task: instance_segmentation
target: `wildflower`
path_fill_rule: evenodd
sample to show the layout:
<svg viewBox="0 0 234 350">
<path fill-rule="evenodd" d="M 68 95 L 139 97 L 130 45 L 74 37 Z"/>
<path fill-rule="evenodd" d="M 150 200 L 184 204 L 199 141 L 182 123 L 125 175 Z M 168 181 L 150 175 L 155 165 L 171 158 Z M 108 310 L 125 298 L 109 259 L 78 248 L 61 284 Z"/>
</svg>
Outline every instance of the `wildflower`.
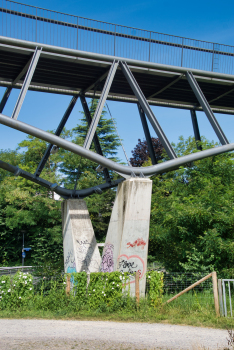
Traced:
<svg viewBox="0 0 234 350">
<path fill-rule="evenodd" d="M 148 276 L 148 278 L 151 278 L 151 276 Z"/>
<path fill-rule="evenodd" d="M 117 288 L 119 285 L 120 284 L 117 284 Z"/>
<path fill-rule="evenodd" d="M 8 289 L 8 293 L 11 292 L 11 289 Z"/>
<path fill-rule="evenodd" d="M 95 291 L 95 290 L 96 289 L 92 290 Z"/>
<path fill-rule="evenodd" d="M 3 296 L 0 296 L 0 300 L 2 297 Z"/>
<path fill-rule="evenodd" d="M 106 278 L 106 282 L 108 279 L 109 278 Z"/>
<path fill-rule="evenodd" d="M 106 296 L 106 294 L 103 295 Z"/>
<path fill-rule="evenodd" d="M 28 280 L 31 282 L 31 279 Z"/>
<path fill-rule="evenodd" d="M 25 284 L 27 284 L 27 281 L 25 281 Z"/>
<path fill-rule="evenodd" d="M 102 291 L 102 295 L 104 292 L 105 291 Z"/>
<path fill-rule="evenodd" d="M 91 295 L 90 293 L 89 295 Z"/>
<path fill-rule="evenodd" d="M 2 283 L 5 283 L 5 281 L 2 281 Z"/>
<path fill-rule="evenodd" d="M 32 290 L 32 288 L 29 289 Z"/>
<path fill-rule="evenodd" d="M 115 284 L 115 282 L 112 283 Z"/>
<path fill-rule="evenodd" d="M 18 298 L 21 299 L 21 297 Z"/>
<path fill-rule="evenodd" d="M 66 284 L 66 282 L 63 282 L 63 284 Z"/>
<path fill-rule="evenodd" d="M 122 276 L 120 276 L 120 280 L 122 280 Z"/>
<path fill-rule="evenodd" d="M 113 286 L 112 289 L 114 289 Z"/>
<path fill-rule="evenodd" d="M 23 277 L 24 279 L 28 277 L 24 275 Z"/>
<path fill-rule="evenodd" d="M 16 284 L 12 285 L 15 286 L 15 285 Z"/>
</svg>

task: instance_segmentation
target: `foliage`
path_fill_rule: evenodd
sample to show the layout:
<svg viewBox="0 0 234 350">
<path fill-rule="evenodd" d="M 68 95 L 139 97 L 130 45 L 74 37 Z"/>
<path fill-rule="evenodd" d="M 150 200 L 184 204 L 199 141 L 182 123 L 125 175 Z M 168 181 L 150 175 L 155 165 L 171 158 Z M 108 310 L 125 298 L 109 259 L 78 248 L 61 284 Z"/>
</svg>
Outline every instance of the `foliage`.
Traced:
<svg viewBox="0 0 234 350">
<path fill-rule="evenodd" d="M 129 277 L 128 277 L 127 273 L 123 273 L 115 271 L 117 272 L 105 273 L 102 272 L 98 273 L 90 273 L 90 280 L 88 288 L 88 301 L 90 308 L 99 308 L 102 304 L 106 304 L 107 307 L 112 308 L 118 299 L 121 299 L 123 295 L 122 290 L 125 290 L 128 284 Z"/>
<path fill-rule="evenodd" d="M 148 292 L 148 296 L 149 302 L 151 306 L 156 307 L 162 304 L 163 286 L 164 286 L 163 279 L 163 273 L 158 271 L 148 271 L 146 275 L 146 279 L 149 286 Z"/>
<path fill-rule="evenodd" d="M 214 269 L 218 271 L 228 270 L 232 268 L 234 260 L 234 230 L 234 184 L 233 153 L 225 153 L 214 157 L 211 157 L 195 162 L 188 167 L 184 167 L 169 173 L 153 177 L 153 186 L 150 235 L 149 254 L 155 257 L 155 260 L 162 262 L 168 270 L 173 271 L 186 270 L 193 267 L 207 271 Z M 195 140 L 191 138 L 185 140 L 181 137 L 176 149 L 177 154 L 181 155 L 193 152 L 197 152 Z M 203 139 L 202 144 L 204 150 L 218 145 Z"/>
<path fill-rule="evenodd" d="M 142 139 L 138 139 L 138 144 L 137 144 L 132 152 L 133 157 L 130 160 L 131 165 L 137 167 L 141 167 L 145 161 L 146 162 L 150 157 L 149 152 L 148 145 L 146 140 L 142 141 L 140 140 Z M 155 155 L 156 159 L 157 162 L 163 158 L 163 147 L 159 139 L 157 138 L 151 138 Z"/>
<path fill-rule="evenodd" d="M 33 276 L 27 273 L 17 272 L 11 280 L 11 276 L 0 276 L 0 309 L 8 308 L 13 307 L 18 307 L 23 304 L 27 304 L 29 300 L 33 297 Z"/>
<path fill-rule="evenodd" d="M 129 296 L 128 285 L 129 277 L 127 273 L 117 272 L 105 273 L 101 272 L 97 273 L 92 273 L 88 276 L 86 272 L 82 272 L 78 273 L 71 273 L 71 279 L 74 290 L 74 293 L 70 293 L 77 299 L 82 303 L 86 303 L 90 309 L 96 309 L 100 308 L 102 309 L 115 308 L 119 301 L 124 297 Z M 87 284 L 87 277 L 89 282 Z"/>
</svg>

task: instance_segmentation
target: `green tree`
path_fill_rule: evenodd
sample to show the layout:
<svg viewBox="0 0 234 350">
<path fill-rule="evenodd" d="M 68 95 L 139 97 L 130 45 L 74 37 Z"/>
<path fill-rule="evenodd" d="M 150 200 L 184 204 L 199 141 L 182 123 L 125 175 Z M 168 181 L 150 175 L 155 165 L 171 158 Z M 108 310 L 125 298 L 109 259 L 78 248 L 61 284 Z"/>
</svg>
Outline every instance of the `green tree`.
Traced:
<svg viewBox="0 0 234 350">
<path fill-rule="evenodd" d="M 60 172 L 64 174 L 63 182 L 66 188 L 73 189 L 77 179 L 77 189 L 81 189 L 95 186 L 104 182 L 103 172 L 96 172 L 97 164 L 87 159 L 81 157 L 70 152 L 64 151 L 63 156 L 63 160 L 60 165 Z M 87 204 L 97 240 L 102 242 L 105 238 L 116 192 L 114 188 L 104 192 L 101 195 L 95 194 L 85 199 Z M 96 130 L 104 156 L 114 161 L 120 161 L 117 157 L 118 147 L 120 146 L 120 142 L 116 133 L 114 125 L 111 119 L 107 117 L 107 113 L 104 108 L 102 113 Z M 88 125 L 84 113 L 81 111 L 82 117 L 78 126 L 71 130 L 71 138 L 73 142 L 82 146 L 84 142 L 88 129 Z M 99 100 L 94 99 L 90 104 L 90 111 L 92 118 L 95 111 Z M 116 179 L 117 175 L 109 170 L 111 178 Z M 96 153 L 93 142 L 92 144 L 90 150 Z"/>
<path fill-rule="evenodd" d="M 157 260 L 163 263 L 166 268 L 172 271 L 176 271 L 187 268 L 192 264 L 196 265 L 194 261 L 201 261 L 204 268 L 212 266 L 218 271 L 226 270 L 231 273 L 234 261 L 234 191 L 233 153 L 225 153 L 220 155 L 197 161 L 189 167 L 184 167 L 169 173 L 153 177 L 153 186 L 149 252 Z M 197 152 L 195 140 L 191 137 L 186 141 L 182 137 L 176 147 L 176 151 L 179 156 L 193 152 Z M 212 142 L 203 139 L 202 144 L 203 149 L 218 146 Z"/>
</svg>

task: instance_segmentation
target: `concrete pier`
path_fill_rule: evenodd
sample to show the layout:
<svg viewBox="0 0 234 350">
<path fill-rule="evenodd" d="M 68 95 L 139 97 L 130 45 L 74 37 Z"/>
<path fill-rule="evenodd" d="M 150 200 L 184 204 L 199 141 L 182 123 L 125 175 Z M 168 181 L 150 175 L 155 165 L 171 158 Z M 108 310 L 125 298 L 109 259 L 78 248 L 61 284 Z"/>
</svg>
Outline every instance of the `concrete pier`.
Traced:
<svg viewBox="0 0 234 350">
<path fill-rule="evenodd" d="M 132 275 L 130 285 L 130 291 L 131 295 L 135 295 L 135 278 L 134 273 L 139 270 L 140 278 L 140 294 L 142 298 L 145 294 L 145 288 L 148 250 L 149 230 L 151 204 L 152 180 L 145 178 L 131 178 L 118 185 L 118 188 L 108 230 L 102 258 L 102 263 L 101 270 L 106 272 L 119 271 L 128 272 Z"/>
<path fill-rule="evenodd" d="M 80 199 L 69 199 L 62 202 L 62 216 L 63 238 L 64 262 L 64 269 L 65 273 L 78 272 L 84 271 L 89 272 L 100 272 L 101 258 L 97 244 L 94 232 L 85 201 Z"/>
</svg>

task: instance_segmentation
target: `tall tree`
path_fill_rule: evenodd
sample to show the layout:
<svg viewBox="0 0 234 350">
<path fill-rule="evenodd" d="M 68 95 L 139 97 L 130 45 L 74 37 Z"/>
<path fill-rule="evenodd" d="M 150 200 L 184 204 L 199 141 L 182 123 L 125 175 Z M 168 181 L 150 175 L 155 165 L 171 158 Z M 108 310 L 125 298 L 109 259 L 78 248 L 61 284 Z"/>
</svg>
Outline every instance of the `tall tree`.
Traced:
<svg viewBox="0 0 234 350">
<path fill-rule="evenodd" d="M 135 167 L 141 167 L 150 157 L 147 141 L 146 140 L 142 141 L 140 140 L 142 139 L 138 139 L 138 144 L 137 144 L 132 152 L 133 157 L 130 160 L 131 165 Z M 152 140 L 153 148 L 155 153 L 156 159 L 157 162 L 163 158 L 163 147 L 159 139 L 157 138 L 151 138 Z"/>
<path fill-rule="evenodd" d="M 191 167 L 182 167 L 175 171 L 159 176 L 152 177 L 153 181 L 152 207 L 151 214 L 149 254 L 154 256 L 156 260 L 161 261 L 168 270 L 177 271 L 187 267 L 196 260 L 206 267 L 212 266 L 218 271 L 227 271 L 233 274 L 234 252 L 234 172 L 233 153 L 226 153 L 194 162 Z M 176 149 L 177 154 L 181 155 L 193 152 L 197 152 L 195 139 L 191 138 L 185 140 L 181 137 Z M 212 142 L 209 142 L 203 138 L 202 149 L 218 146 Z"/>
</svg>

